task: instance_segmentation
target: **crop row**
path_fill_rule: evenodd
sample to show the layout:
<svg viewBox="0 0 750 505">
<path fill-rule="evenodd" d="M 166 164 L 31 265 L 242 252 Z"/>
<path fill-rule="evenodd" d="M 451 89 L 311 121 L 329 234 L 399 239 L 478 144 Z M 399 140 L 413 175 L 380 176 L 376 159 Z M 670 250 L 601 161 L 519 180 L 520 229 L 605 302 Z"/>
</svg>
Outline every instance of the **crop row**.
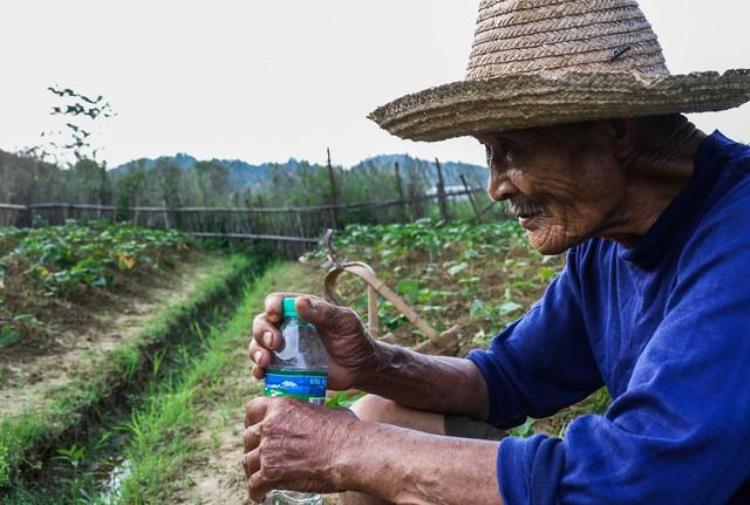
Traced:
<svg viewBox="0 0 750 505">
<path fill-rule="evenodd" d="M 10 228 L 0 230 L 0 287 L 11 288 L 4 280 L 13 277 L 13 281 L 17 283 L 32 281 L 40 286 L 45 295 L 73 296 L 88 288 L 114 288 L 119 274 L 161 269 L 174 263 L 175 255 L 189 248 L 189 241 L 185 234 L 172 230 L 153 230 L 122 223 L 114 224 L 100 221 L 82 225 L 72 221 L 64 225 L 26 230 Z"/>
</svg>

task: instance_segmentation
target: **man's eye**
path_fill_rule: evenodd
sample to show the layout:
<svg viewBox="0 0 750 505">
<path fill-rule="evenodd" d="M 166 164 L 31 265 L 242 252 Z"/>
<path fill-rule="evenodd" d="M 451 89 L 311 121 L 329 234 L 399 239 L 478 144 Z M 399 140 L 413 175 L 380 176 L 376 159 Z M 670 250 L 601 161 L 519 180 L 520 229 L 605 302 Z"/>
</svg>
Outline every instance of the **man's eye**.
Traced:
<svg viewBox="0 0 750 505">
<path fill-rule="evenodd" d="M 518 154 L 518 148 L 506 145 L 485 144 L 487 166 L 491 169 L 493 168 L 493 164 L 497 163 L 508 166 L 518 161 L 519 152 Z"/>
</svg>

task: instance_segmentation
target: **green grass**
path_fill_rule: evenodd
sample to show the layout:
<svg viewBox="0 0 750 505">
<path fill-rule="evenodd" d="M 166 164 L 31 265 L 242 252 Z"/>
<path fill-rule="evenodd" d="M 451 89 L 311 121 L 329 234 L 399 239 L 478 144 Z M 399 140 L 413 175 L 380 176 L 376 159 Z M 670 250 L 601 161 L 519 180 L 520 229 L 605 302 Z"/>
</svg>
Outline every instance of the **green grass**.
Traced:
<svg viewBox="0 0 750 505">
<path fill-rule="evenodd" d="M 232 295 L 233 289 L 255 266 L 251 259 L 241 256 L 230 256 L 225 259 L 215 260 L 207 267 L 211 272 L 196 288 L 188 301 L 168 307 L 156 315 L 147 326 L 143 327 L 136 337 L 108 352 L 107 359 L 100 360 L 87 370 L 79 370 L 72 383 L 48 394 L 54 400 L 44 408 L 29 410 L 16 417 L 3 419 L 0 423 L 0 498 L 4 487 L 19 496 L 24 495 L 22 469 L 38 471 L 51 450 L 66 449 L 61 443 L 70 438 L 75 438 L 76 433 L 89 418 L 99 416 L 102 402 L 116 393 L 122 394 L 137 387 L 149 370 L 153 371 L 155 361 L 152 357 L 160 348 L 166 345 L 196 319 L 204 317 L 215 304 L 227 301 Z"/>
</svg>

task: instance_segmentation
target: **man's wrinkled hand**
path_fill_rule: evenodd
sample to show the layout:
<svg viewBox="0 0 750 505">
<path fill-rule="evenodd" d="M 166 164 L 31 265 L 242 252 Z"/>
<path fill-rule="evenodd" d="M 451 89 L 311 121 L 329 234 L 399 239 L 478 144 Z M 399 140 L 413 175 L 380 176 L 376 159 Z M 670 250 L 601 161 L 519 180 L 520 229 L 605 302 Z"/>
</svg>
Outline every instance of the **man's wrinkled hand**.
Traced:
<svg viewBox="0 0 750 505">
<path fill-rule="evenodd" d="M 339 472 L 336 467 L 336 460 L 338 443 L 347 439 L 358 420 L 350 411 L 342 409 L 328 409 L 290 398 L 278 398 L 258 397 L 246 406 L 244 439 L 245 453 L 243 461 L 250 498 L 259 503 L 270 490 L 279 489 L 303 492 L 328 493 L 339 491 L 341 485 Z"/>
<path fill-rule="evenodd" d="M 254 363 L 253 374 L 257 379 L 263 378 L 266 370 L 271 364 L 273 352 L 281 347 L 283 340 L 279 326 L 282 320 L 282 301 L 284 297 L 297 297 L 296 310 L 302 319 L 315 325 L 319 333 L 329 355 L 328 373 L 328 388 L 334 390 L 344 390 L 363 385 L 376 374 L 380 358 L 377 345 L 369 336 L 361 319 L 352 309 L 333 305 L 320 298 L 310 295 L 286 293 L 272 293 L 265 299 L 265 311 L 255 317 L 252 327 L 252 337 L 248 351 L 250 360 Z"/>
</svg>

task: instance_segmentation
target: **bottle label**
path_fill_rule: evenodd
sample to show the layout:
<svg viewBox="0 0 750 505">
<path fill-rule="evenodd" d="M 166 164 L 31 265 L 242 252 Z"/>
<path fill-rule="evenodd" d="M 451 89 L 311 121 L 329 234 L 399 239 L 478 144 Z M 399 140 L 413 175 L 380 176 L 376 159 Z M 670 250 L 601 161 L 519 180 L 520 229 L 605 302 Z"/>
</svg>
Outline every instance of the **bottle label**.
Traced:
<svg viewBox="0 0 750 505">
<path fill-rule="evenodd" d="M 265 377 L 265 384 L 264 395 L 271 397 L 291 397 L 312 403 L 316 405 L 324 405 L 326 392 L 327 380 L 327 376 L 325 372 L 298 370 L 267 370 Z"/>
</svg>

